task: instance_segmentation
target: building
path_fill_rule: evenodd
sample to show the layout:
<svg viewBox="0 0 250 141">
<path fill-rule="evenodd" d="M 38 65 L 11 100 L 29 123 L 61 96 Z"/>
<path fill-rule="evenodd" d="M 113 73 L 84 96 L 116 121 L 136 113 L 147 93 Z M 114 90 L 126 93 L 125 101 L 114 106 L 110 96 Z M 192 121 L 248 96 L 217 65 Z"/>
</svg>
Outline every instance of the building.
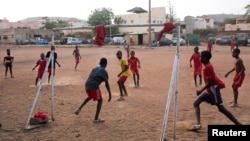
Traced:
<svg viewBox="0 0 250 141">
<path fill-rule="evenodd" d="M 0 29 L 0 42 L 6 44 L 14 44 L 18 41 L 19 42 L 31 39 L 40 39 L 38 38 L 46 39 L 50 41 L 52 38 L 53 35 L 55 39 L 58 39 L 60 37 L 60 33 L 58 32 L 54 32 L 51 30 L 33 29 L 24 29 L 16 28 L 14 29 Z"/>
</svg>

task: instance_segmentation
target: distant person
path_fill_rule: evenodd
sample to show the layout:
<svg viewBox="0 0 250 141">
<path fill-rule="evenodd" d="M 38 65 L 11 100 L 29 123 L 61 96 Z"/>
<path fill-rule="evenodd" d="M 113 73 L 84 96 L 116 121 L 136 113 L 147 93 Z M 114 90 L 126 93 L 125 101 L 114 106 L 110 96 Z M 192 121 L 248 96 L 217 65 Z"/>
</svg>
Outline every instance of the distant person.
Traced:
<svg viewBox="0 0 250 141">
<path fill-rule="evenodd" d="M 119 97 L 118 101 L 126 100 L 124 98 L 124 96 L 128 96 L 128 94 L 124 83 L 126 82 L 127 78 L 127 77 L 131 75 L 130 72 L 130 70 L 128 64 L 126 60 L 122 58 L 122 51 L 118 50 L 116 54 L 117 58 L 119 61 L 119 63 L 121 67 L 121 72 L 117 75 L 119 78 L 117 83 L 118 83 L 120 94 L 120 99 Z"/>
<path fill-rule="evenodd" d="M 190 63 L 190 68 L 193 67 L 192 65 L 192 61 L 193 61 L 194 67 L 193 75 L 196 88 L 198 86 L 197 83 L 197 76 L 199 76 L 199 85 L 202 85 L 202 63 L 200 61 L 200 56 L 199 47 L 197 46 L 194 47 L 194 52 L 191 56 L 189 61 Z"/>
<path fill-rule="evenodd" d="M 218 78 L 214 70 L 213 66 L 210 61 L 212 54 L 208 51 L 202 51 L 201 54 L 201 62 L 204 66 L 203 72 L 204 76 L 203 78 L 204 78 L 205 85 L 201 90 L 197 90 L 197 96 L 198 96 L 193 105 L 194 105 L 197 123 L 189 130 L 194 131 L 196 131 L 201 129 L 200 110 L 200 105 L 202 102 L 206 102 L 212 105 L 216 105 L 219 111 L 222 113 L 229 119 L 234 123 L 237 125 L 241 125 L 241 124 L 234 116 L 234 115 L 223 106 L 223 103 L 221 95 L 220 89 L 225 88 L 225 84 Z"/>
<path fill-rule="evenodd" d="M 49 72 L 48 77 L 48 83 L 50 83 L 50 80 L 52 72 L 53 70 L 53 77 L 55 75 L 55 71 L 56 67 L 55 64 L 57 64 L 59 68 L 60 67 L 62 66 L 58 63 L 57 58 L 58 57 L 56 52 L 55 51 L 55 47 L 54 45 L 51 46 L 51 50 L 47 52 L 46 56 L 47 60 L 47 62 L 51 55 L 55 56 L 54 57 L 53 68 L 52 67 L 52 62 L 51 64 L 52 60 L 51 59 L 49 63 L 48 61 L 49 64 L 48 69 L 48 74 Z"/>
<path fill-rule="evenodd" d="M 74 51 L 73 50 L 73 54 L 75 57 L 75 70 L 76 70 L 81 58 L 80 52 L 77 45 L 76 44 Z"/>
<path fill-rule="evenodd" d="M 225 78 L 226 77 L 231 73 L 235 71 L 235 73 L 232 86 L 234 95 L 234 100 L 232 105 L 230 106 L 233 107 L 238 107 L 238 101 L 237 103 L 238 97 L 238 88 L 241 87 L 242 84 L 244 80 L 245 76 L 245 67 L 243 61 L 239 56 L 240 52 L 240 49 L 236 48 L 235 48 L 232 53 L 232 55 L 235 59 L 234 68 L 229 71 L 225 74 Z"/>
<path fill-rule="evenodd" d="M 213 44 L 211 40 L 209 40 L 207 46 L 207 50 L 212 53 L 213 48 Z"/>
<path fill-rule="evenodd" d="M 96 112 L 94 119 L 94 123 L 103 122 L 106 120 L 99 118 L 99 114 L 101 110 L 103 100 L 101 91 L 99 87 L 102 82 L 105 82 L 105 85 L 107 90 L 109 94 L 109 97 L 108 102 L 110 102 L 111 98 L 111 94 L 110 87 L 108 79 L 108 73 L 105 69 L 107 65 L 107 59 L 105 58 L 101 58 L 100 61 L 100 66 L 98 66 L 93 69 L 92 70 L 88 78 L 85 83 L 85 90 L 88 96 L 83 102 L 79 108 L 75 111 L 75 114 L 78 115 L 83 107 L 85 105 L 92 99 L 94 100 L 92 101 L 97 101 L 97 105 Z"/>
<path fill-rule="evenodd" d="M 234 50 L 235 46 L 235 41 L 233 37 L 231 37 L 230 46 L 231 46 L 230 50 L 231 49 L 230 51 L 232 52 Z"/>
<path fill-rule="evenodd" d="M 239 41 L 237 36 L 235 39 L 235 44 L 236 48 L 239 48 Z"/>
<path fill-rule="evenodd" d="M 41 80 L 44 73 L 45 67 L 46 67 L 47 59 L 46 61 L 44 53 L 42 53 L 40 54 L 40 58 L 36 63 L 36 64 L 32 69 L 32 70 L 36 70 L 34 69 L 39 66 L 37 76 L 35 82 L 36 87 L 39 79 L 40 80 Z"/>
<path fill-rule="evenodd" d="M 139 73 L 139 69 L 137 68 L 141 68 L 140 63 L 140 61 L 138 57 L 135 57 L 135 52 L 133 51 L 130 52 L 131 56 L 128 60 L 129 67 L 133 75 L 133 77 L 135 88 L 137 88 L 141 85 L 139 85 L 139 80 L 140 76 Z"/>
<path fill-rule="evenodd" d="M 14 57 L 11 53 L 10 49 L 7 49 L 6 52 L 7 53 L 4 57 L 3 63 L 5 66 L 5 79 L 7 79 L 7 75 L 8 69 L 10 72 L 11 79 L 12 78 L 14 78 L 12 71 L 12 64 L 14 60 Z"/>
</svg>

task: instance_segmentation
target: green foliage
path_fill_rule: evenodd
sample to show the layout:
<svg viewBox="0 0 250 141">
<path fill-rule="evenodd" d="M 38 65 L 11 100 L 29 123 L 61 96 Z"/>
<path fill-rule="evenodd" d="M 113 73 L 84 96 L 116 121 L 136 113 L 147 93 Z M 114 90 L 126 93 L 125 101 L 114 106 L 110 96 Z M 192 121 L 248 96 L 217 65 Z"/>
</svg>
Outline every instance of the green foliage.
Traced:
<svg viewBox="0 0 250 141">
<path fill-rule="evenodd" d="M 125 20 L 120 17 L 115 17 L 114 19 L 114 23 L 117 24 L 122 24 Z"/>
<path fill-rule="evenodd" d="M 195 34 L 199 34 L 200 35 L 200 39 L 203 40 L 205 40 L 209 37 L 216 36 L 217 34 L 217 28 L 208 28 L 206 29 L 194 29 L 193 33 Z"/>
<path fill-rule="evenodd" d="M 88 18 L 87 23 L 92 26 L 93 26 L 103 23 L 101 24 L 107 25 L 111 24 L 111 20 L 114 15 L 111 9 L 107 8 L 104 8 L 100 9 L 96 9 L 93 11 L 91 11 L 91 13 L 89 17 Z"/>
<path fill-rule="evenodd" d="M 55 21 L 51 21 L 53 22 L 47 21 L 45 22 L 44 26 L 43 26 L 39 29 L 51 29 L 56 28 L 67 27 L 69 25 L 68 22 L 62 20 L 59 20 Z"/>
<path fill-rule="evenodd" d="M 226 19 L 225 18 L 223 22 L 224 26 L 226 24 L 236 24 L 236 18 L 227 18 Z"/>
<path fill-rule="evenodd" d="M 89 17 L 88 18 L 87 23 L 92 26 L 95 26 L 102 23 L 102 24 L 107 25 L 111 25 L 112 23 L 112 21 L 110 21 L 114 18 L 114 19 L 114 23 L 116 24 L 120 24 L 124 22 L 124 20 L 120 17 L 115 17 L 115 19 L 114 16 L 114 12 L 113 14 L 112 9 L 107 8 L 104 8 L 100 9 L 96 9 L 93 11 L 91 11 L 91 13 Z M 118 28 L 116 27 L 112 27 L 111 30 L 111 35 L 119 33 L 118 32 Z M 106 31 L 105 31 L 108 36 L 110 33 L 110 28 L 106 28 Z M 95 32 L 95 30 L 92 31 Z"/>
</svg>

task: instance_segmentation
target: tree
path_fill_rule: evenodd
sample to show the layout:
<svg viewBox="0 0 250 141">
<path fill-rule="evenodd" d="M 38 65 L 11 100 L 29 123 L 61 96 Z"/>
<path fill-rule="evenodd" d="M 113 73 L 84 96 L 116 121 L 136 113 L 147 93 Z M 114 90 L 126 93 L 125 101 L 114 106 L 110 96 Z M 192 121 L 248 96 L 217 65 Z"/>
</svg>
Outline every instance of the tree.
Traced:
<svg viewBox="0 0 250 141">
<path fill-rule="evenodd" d="M 96 9 L 93 11 L 91 11 L 91 13 L 89 17 L 88 18 L 87 23 L 92 26 L 95 26 L 102 23 L 102 24 L 107 25 L 111 25 L 112 23 L 112 21 L 111 21 L 114 16 L 113 11 L 112 13 L 112 9 L 108 8 L 104 8 L 100 9 Z M 107 33 L 110 33 L 110 29 L 107 29 L 107 27 L 105 32 Z M 114 34 L 114 28 L 112 28 L 111 34 Z M 96 31 L 94 30 L 93 30 L 94 32 Z"/>
<path fill-rule="evenodd" d="M 52 29 L 57 27 L 57 22 L 55 21 L 49 22 L 51 21 L 46 21 L 44 26 L 41 27 L 41 29 Z"/>
<path fill-rule="evenodd" d="M 124 22 L 125 20 L 120 17 L 115 17 L 114 20 L 115 25 L 116 24 L 120 24 Z"/>
<path fill-rule="evenodd" d="M 236 24 L 236 18 L 227 18 L 223 20 L 223 25 L 228 24 Z"/>
<path fill-rule="evenodd" d="M 69 23 L 66 21 L 57 19 L 57 27 L 65 27 L 69 26 Z"/>
<path fill-rule="evenodd" d="M 103 8 L 101 9 L 96 9 L 93 11 L 91 11 L 91 13 L 89 17 L 88 18 L 87 23 L 92 26 L 98 25 L 98 24 L 102 23 L 106 25 L 107 25 L 111 24 L 111 20 L 114 15 L 111 9 L 107 8 Z"/>
<path fill-rule="evenodd" d="M 247 23 L 250 23 L 250 4 L 249 4 L 245 6 L 246 12 L 245 11 L 244 17 L 247 17 Z"/>
</svg>

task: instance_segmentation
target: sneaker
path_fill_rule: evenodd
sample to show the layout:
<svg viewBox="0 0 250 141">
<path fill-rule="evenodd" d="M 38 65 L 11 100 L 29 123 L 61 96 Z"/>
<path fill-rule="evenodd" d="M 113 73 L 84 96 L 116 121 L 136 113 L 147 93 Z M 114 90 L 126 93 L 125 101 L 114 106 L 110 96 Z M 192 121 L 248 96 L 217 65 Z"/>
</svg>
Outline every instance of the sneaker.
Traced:
<svg viewBox="0 0 250 141">
<path fill-rule="evenodd" d="M 78 115 L 79 115 L 79 114 L 81 110 L 79 109 L 75 111 L 75 114 Z"/>
<path fill-rule="evenodd" d="M 116 100 L 121 101 L 125 100 L 124 97 L 120 97 L 120 98 Z"/>
<path fill-rule="evenodd" d="M 234 103 L 229 107 L 238 107 L 238 104 Z"/>
<path fill-rule="evenodd" d="M 98 119 L 93 121 L 94 123 L 98 123 L 105 122 L 105 120 L 100 118 Z"/>
<path fill-rule="evenodd" d="M 191 127 L 190 130 L 191 131 L 196 131 L 201 130 L 202 126 L 201 128 L 201 125 L 195 125 Z"/>
</svg>

